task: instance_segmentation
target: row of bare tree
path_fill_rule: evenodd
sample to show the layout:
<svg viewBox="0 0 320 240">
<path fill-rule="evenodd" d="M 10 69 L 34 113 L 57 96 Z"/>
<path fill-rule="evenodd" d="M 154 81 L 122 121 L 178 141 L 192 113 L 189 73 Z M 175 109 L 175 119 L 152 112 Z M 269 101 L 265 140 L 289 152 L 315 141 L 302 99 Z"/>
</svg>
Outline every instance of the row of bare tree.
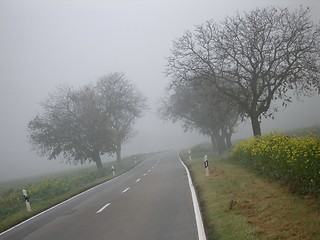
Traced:
<svg viewBox="0 0 320 240">
<path fill-rule="evenodd" d="M 311 21 L 309 9 L 300 8 L 292 11 L 270 7 L 255 10 L 227 18 L 220 24 L 210 21 L 195 27 L 194 31 L 188 31 L 180 38 L 175 41 L 167 63 L 166 74 L 172 78 L 168 96 L 163 99 L 159 112 L 163 119 L 182 122 L 185 129 L 197 129 L 202 133 L 210 136 L 214 147 L 220 152 L 231 147 L 231 136 L 238 121 L 247 118 L 251 120 L 254 135 L 261 135 L 260 121 L 262 116 L 271 117 L 278 109 L 273 100 L 282 100 L 284 107 L 289 103 L 294 92 L 297 96 L 314 94 L 320 87 L 320 28 Z M 146 107 L 146 101 L 141 92 L 120 73 L 112 73 L 99 79 L 95 85 L 87 85 L 79 89 L 66 86 L 57 88 L 42 105 L 44 111 L 28 123 L 29 137 L 34 147 L 41 155 L 45 155 L 52 159 L 62 155 L 71 163 L 95 162 L 98 168 L 102 167 L 100 155 L 116 153 L 119 162 L 121 158 L 121 146 L 132 134 L 133 125 Z"/>
<path fill-rule="evenodd" d="M 186 31 L 184 35 L 175 41 L 170 55 L 167 59 L 167 65 L 166 74 L 172 77 L 168 96 L 161 101 L 160 114 L 162 118 L 174 121 L 181 120 L 185 129 L 196 128 L 201 132 L 211 136 L 213 144 L 217 146 L 220 152 L 224 149 L 224 145 L 230 147 L 230 137 L 238 120 L 247 118 L 251 120 L 253 135 L 261 135 L 260 117 L 272 117 L 278 109 L 273 100 L 282 101 L 282 105 L 286 106 L 291 100 L 292 96 L 311 95 L 320 89 L 320 27 L 314 24 L 310 16 L 310 9 L 299 8 L 293 11 L 272 7 L 255 10 L 227 18 L 221 24 L 210 21 L 198 26 L 192 31 Z"/>
<path fill-rule="evenodd" d="M 121 147 L 132 134 L 133 126 L 137 118 L 141 117 L 142 112 L 146 107 L 146 99 L 136 87 L 125 78 L 124 74 L 120 73 L 113 73 L 99 78 L 95 85 L 86 85 L 79 89 L 74 89 L 69 86 L 58 87 L 42 104 L 43 109 L 43 113 L 36 115 L 34 119 L 30 121 L 28 125 L 29 133 L 29 138 L 34 147 L 41 155 L 46 156 L 50 159 L 54 159 L 60 155 L 64 156 L 67 162 L 75 164 L 93 161 L 98 168 L 102 168 L 102 164 L 100 156 L 107 153 L 110 154 L 116 153 L 117 161 L 121 161 Z"/>
</svg>

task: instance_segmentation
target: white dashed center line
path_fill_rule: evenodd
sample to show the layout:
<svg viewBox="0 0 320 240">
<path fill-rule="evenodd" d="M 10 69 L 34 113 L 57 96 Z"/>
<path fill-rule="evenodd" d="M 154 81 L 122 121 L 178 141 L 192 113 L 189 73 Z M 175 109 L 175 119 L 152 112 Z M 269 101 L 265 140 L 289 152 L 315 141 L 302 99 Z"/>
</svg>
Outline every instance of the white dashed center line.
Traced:
<svg viewBox="0 0 320 240">
<path fill-rule="evenodd" d="M 95 213 L 100 213 L 108 207 L 111 203 L 108 203 L 105 205 L 100 209 Z M 131 187 L 129 187 L 125 189 L 120 193 L 124 193 L 127 192 L 130 188 Z M 136 180 L 136 183 L 140 181 L 142 179 L 140 178 Z M 153 166 L 152 168 L 147 171 L 150 172 L 152 171 L 150 170 L 154 168 L 154 166 Z M 144 173 L 143 176 L 146 176 L 146 173 Z"/>
<path fill-rule="evenodd" d="M 106 205 L 101 208 L 101 209 L 96 212 L 96 213 L 100 213 L 101 212 L 111 204 L 112 203 L 107 203 Z"/>
<path fill-rule="evenodd" d="M 121 192 L 123 193 L 127 192 L 127 191 L 131 188 L 126 188 L 126 189 Z"/>
</svg>

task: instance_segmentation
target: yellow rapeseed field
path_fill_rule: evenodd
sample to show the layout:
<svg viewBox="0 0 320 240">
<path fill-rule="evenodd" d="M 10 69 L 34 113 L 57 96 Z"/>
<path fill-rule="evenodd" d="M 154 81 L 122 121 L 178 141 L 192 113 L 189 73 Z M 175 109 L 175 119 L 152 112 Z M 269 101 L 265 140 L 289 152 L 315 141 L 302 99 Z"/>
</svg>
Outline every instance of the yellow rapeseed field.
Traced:
<svg viewBox="0 0 320 240">
<path fill-rule="evenodd" d="M 257 171 L 272 176 L 270 177 L 281 179 L 294 186 L 294 190 L 304 194 L 320 195 L 320 143 L 319 139 L 313 136 L 299 137 L 289 137 L 281 133 L 272 133 L 266 135 L 250 138 L 239 143 L 234 147 L 232 151 L 234 159 L 243 163 Z"/>
</svg>

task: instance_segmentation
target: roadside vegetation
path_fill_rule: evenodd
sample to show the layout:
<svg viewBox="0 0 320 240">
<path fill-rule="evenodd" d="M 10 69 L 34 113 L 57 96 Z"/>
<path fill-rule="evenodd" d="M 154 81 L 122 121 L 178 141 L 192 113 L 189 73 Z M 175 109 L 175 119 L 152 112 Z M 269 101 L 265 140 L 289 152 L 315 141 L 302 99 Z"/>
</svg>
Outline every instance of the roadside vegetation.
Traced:
<svg viewBox="0 0 320 240">
<path fill-rule="evenodd" d="M 292 190 L 301 194 L 308 194 L 316 197 L 320 195 L 320 140 L 314 136 L 298 137 L 289 137 L 281 133 L 273 133 L 258 137 L 253 137 L 239 143 L 233 148 L 232 153 L 233 159 L 240 162 L 249 168 L 257 172 L 279 180 L 289 185 Z"/>
<path fill-rule="evenodd" d="M 187 150 L 180 155 L 189 168 L 196 188 L 204 220 L 206 232 L 208 239 L 298 239 L 320 239 L 320 203 L 319 194 L 320 184 L 318 179 L 320 175 L 319 168 L 320 159 L 319 150 L 319 140 L 315 137 L 287 137 L 283 134 L 278 133 L 259 137 L 255 139 L 247 139 L 235 146 L 233 153 L 229 153 L 222 156 L 212 152 L 208 145 L 202 144 L 191 149 L 192 160 L 190 162 Z M 210 176 L 206 178 L 203 161 L 204 155 L 208 155 Z M 267 147 L 261 145 L 267 145 L 271 150 L 267 152 Z"/>
<path fill-rule="evenodd" d="M 320 124 L 315 124 L 314 126 L 302 128 L 295 129 L 289 130 L 284 132 L 285 134 L 293 137 L 302 136 L 309 136 L 311 135 L 317 137 L 319 140 L 320 138 Z"/>
<path fill-rule="evenodd" d="M 24 180 L 20 180 L 0 183 L 0 232 L 4 231 L 20 222 L 61 202 L 90 188 L 113 178 L 112 166 L 114 166 L 116 176 L 128 171 L 147 158 L 151 154 L 142 154 L 138 155 L 135 155 L 122 159 L 121 163 L 117 162 L 111 162 L 104 164 L 103 168 L 98 170 L 94 167 L 89 167 L 84 169 L 54 174 L 48 176 L 29 178 Z M 27 190 L 32 209 L 31 213 L 27 211 L 22 191 L 23 189 Z"/>
</svg>

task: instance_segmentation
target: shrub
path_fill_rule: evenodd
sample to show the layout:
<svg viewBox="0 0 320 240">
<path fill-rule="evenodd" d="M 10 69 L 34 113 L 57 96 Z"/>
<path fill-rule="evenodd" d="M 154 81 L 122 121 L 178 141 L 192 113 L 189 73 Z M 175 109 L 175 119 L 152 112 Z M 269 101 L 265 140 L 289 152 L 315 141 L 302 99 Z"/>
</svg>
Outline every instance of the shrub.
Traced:
<svg viewBox="0 0 320 240">
<path fill-rule="evenodd" d="M 255 137 L 254 137 L 239 143 L 233 148 L 232 153 L 235 160 L 243 163 L 249 167 L 259 172 L 269 175 L 274 178 L 286 180 L 285 181 L 295 187 L 295 189 L 301 193 L 306 194 L 320 195 L 320 140 L 317 138 L 312 136 L 302 137 L 289 137 L 279 133 Z"/>
</svg>

